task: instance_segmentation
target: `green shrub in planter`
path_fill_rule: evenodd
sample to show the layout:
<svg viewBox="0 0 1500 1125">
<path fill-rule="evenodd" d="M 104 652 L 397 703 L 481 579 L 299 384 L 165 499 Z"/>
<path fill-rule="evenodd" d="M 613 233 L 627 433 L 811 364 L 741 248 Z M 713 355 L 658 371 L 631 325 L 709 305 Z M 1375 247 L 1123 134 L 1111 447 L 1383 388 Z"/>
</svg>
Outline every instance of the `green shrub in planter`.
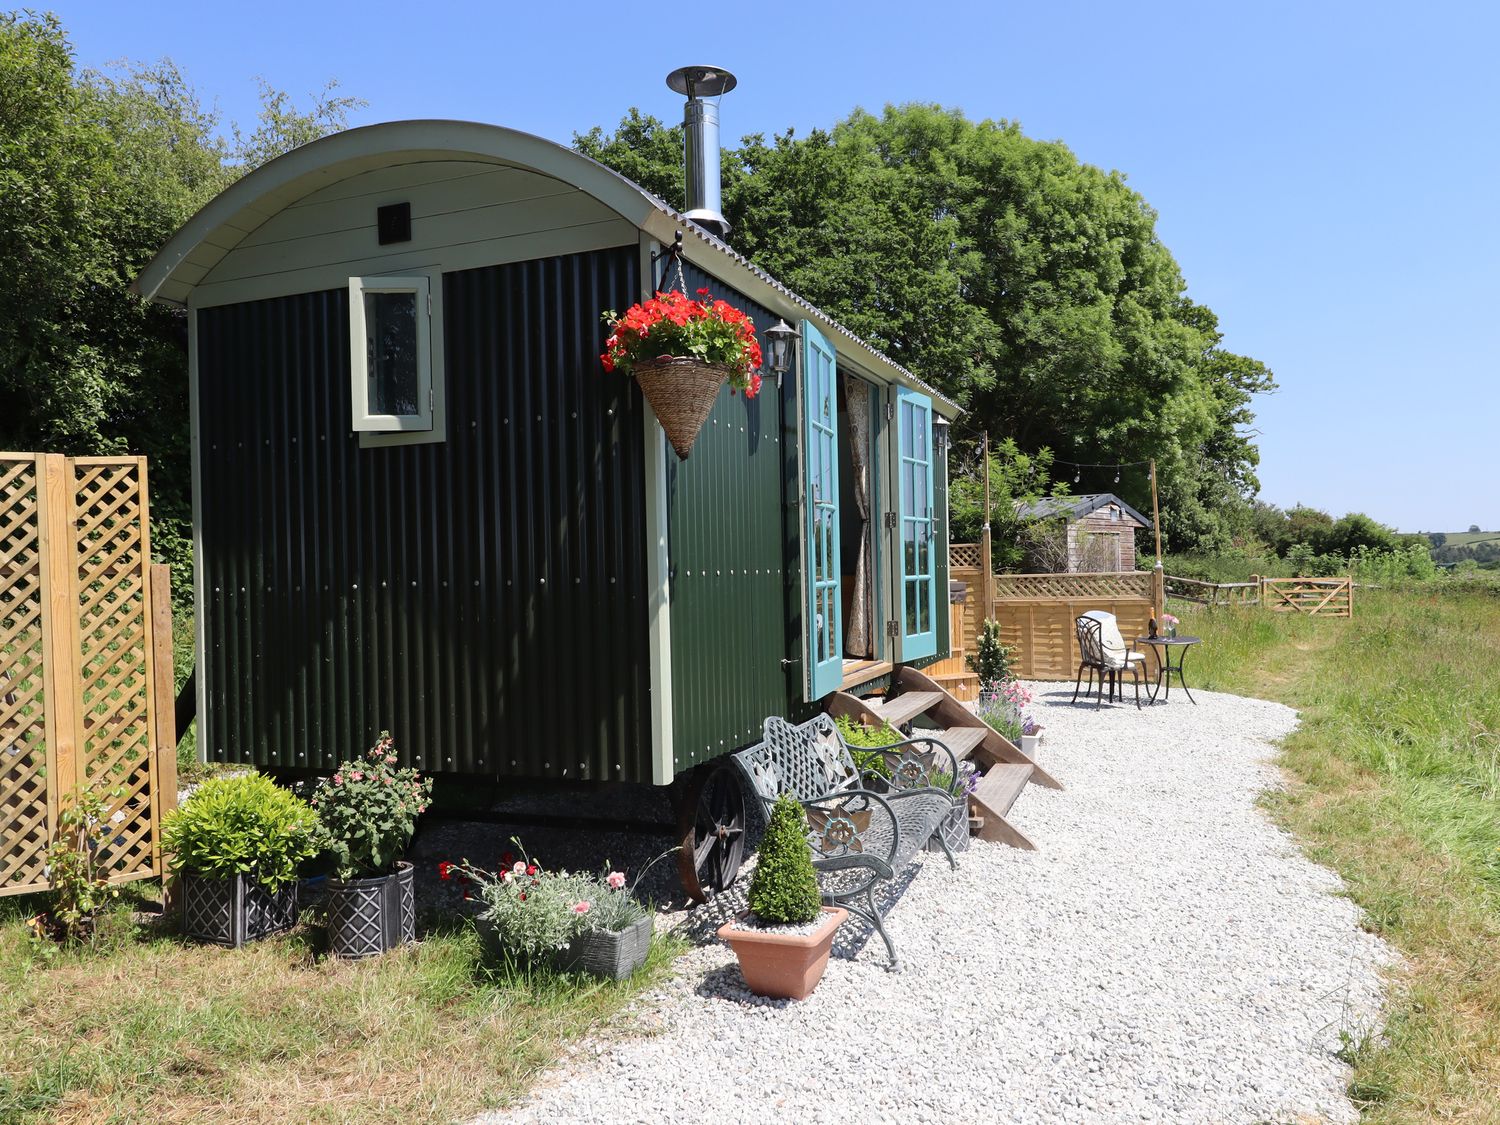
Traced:
<svg viewBox="0 0 1500 1125">
<path fill-rule="evenodd" d="M 748 906 L 757 918 L 766 923 L 799 925 L 810 922 L 818 916 L 821 906 L 821 898 L 807 840 L 807 823 L 802 808 L 795 798 L 784 793 L 774 803 L 760 848 L 758 861 L 748 893 Z"/>
<path fill-rule="evenodd" d="M 174 856 L 174 864 L 209 878 L 227 879 L 244 874 L 272 892 L 296 879 L 299 865 L 317 854 L 323 843 L 317 814 L 303 801 L 262 774 L 249 774 L 211 780 L 196 789 L 183 805 L 166 816 L 162 828 L 163 848 Z"/>
<path fill-rule="evenodd" d="M 182 870 L 181 880 L 184 928 L 190 937 L 234 948 L 293 926 L 297 916 L 297 873 L 299 865 L 322 849 L 323 833 L 313 809 L 262 774 L 214 779 L 199 787 L 185 803 L 165 819 L 162 832 L 163 848 L 174 856 L 174 865 Z"/>
</svg>

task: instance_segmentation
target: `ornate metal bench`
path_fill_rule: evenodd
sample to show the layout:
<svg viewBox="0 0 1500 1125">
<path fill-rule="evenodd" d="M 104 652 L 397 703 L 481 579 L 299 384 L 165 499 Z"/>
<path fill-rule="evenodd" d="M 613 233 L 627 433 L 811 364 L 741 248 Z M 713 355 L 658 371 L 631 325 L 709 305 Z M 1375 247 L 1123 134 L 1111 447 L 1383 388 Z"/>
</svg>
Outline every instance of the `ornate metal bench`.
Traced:
<svg viewBox="0 0 1500 1125">
<path fill-rule="evenodd" d="M 889 779 L 876 771 L 861 771 L 830 716 L 822 713 L 797 727 L 776 716 L 763 723 L 763 741 L 732 756 L 768 813 L 780 793 L 790 793 L 802 803 L 809 822 L 809 842 L 825 903 L 841 906 L 872 924 L 886 945 L 892 971 L 900 967 L 896 951 L 874 900 L 874 887 L 904 870 L 959 800 L 959 768 L 954 754 L 935 738 L 913 738 L 890 746 L 858 751 L 878 757 L 891 773 Z M 958 866 L 946 842 L 938 835 L 951 866 Z M 939 773 L 949 778 L 946 788 L 932 784 Z"/>
</svg>

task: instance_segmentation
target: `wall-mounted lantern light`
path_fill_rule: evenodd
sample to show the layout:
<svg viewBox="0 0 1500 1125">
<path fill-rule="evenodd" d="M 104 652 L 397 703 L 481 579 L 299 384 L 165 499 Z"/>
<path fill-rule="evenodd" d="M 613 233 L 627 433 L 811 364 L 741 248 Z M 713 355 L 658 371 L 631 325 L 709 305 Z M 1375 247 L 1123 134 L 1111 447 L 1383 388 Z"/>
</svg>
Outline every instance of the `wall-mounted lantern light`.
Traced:
<svg viewBox="0 0 1500 1125">
<path fill-rule="evenodd" d="M 787 325 L 784 320 L 779 319 L 777 325 L 765 330 L 764 335 L 768 345 L 768 358 L 771 371 L 776 375 L 778 388 L 781 384 L 781 378 L 791 367 L 793 359 L 794 345 L 801 335 L 799 331 Z"/>
<path fill-rule="evenodd" d="M 949 420 L 939 415 L 934 410 L 933 415 L 934 436 L 936 447 L 936 451 L 939 455 L 943 455 L 947 452 L 950 427 Z"/>
</svg>

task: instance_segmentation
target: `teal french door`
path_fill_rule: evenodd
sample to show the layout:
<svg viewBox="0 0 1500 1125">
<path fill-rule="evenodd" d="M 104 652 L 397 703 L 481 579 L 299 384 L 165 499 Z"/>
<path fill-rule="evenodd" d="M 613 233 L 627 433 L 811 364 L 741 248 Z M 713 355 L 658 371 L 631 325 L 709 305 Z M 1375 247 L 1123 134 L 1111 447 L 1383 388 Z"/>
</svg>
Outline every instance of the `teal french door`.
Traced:
<svg viewBox="0 0 1500 1125">
<path fill-rule="evenodd" d="M 839 688 L 842 682 L 842 616 L 838 469 L 836 352 L 823 335 L 806 319 L 801 324 L 803 346 L 801 392 L 803 459 L 804 620 L 808 697 L 811 702 Z"/>
<path fill-rule="evenodd" d="M 899 659 L 904 662 L 935 655 L 937 647 L 935 572 L 935 525 L 932 453 L 932 402 L 928 396 L 902 388 L 897 390 L 897 514 L 899 574 L 897 605 L 900 646 Z"/>
</svg>

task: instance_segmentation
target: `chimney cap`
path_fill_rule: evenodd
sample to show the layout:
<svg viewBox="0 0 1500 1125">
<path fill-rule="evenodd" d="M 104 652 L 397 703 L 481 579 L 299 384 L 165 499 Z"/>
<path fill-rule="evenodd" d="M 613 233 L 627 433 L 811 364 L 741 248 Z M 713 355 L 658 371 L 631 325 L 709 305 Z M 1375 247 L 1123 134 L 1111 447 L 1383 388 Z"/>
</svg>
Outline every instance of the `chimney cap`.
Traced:
<svg viewBox="0 0 1500 1125">
<path fill-rule="evenodd" d="M 737 82 L 736 76 L 724 68 L 699 65 L 680 67 L 668 75 L 666 81 L 670 89 L 689 98 L 716 97 L 735 89 Z"/>
</svg>

